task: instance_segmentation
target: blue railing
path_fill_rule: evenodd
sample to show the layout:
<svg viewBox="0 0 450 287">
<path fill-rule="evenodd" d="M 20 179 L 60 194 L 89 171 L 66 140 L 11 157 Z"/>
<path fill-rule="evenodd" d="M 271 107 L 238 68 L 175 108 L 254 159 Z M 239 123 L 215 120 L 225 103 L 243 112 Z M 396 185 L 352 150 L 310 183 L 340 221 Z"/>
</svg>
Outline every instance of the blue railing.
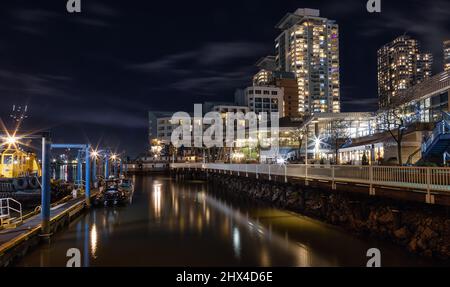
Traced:
<svg viewBox="0 0 450 287">
<path fill-rule="evenodd" d="M 423 154 L 426 154 L 433 145 L 435 140 L 441 135 L 450 133 L 450 115 L 448 112 L 442 111 L 442 120 L 436 124 L 436 125 L 429 139 L 423 144 L 422 149 Z"/>
</svg>

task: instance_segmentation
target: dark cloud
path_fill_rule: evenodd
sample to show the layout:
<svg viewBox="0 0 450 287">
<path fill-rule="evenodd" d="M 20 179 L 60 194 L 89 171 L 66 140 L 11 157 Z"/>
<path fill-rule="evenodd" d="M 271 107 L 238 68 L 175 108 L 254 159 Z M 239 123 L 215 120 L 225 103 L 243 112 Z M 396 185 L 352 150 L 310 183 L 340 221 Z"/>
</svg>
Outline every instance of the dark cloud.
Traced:
<svg viewBox="0 0 450 287">
<path fill-rule="evenodd" d="M 222 43 L 209 43 L 195 50 L 169 55 L 154 61 L 137 64 L 126 65 L 128 69 L 149 73 L 162 73 L 171 75 L 175 74 L 179 75 L 182 74 L 182 78 L 164 84 L 167 90 L 189 91 L 196 94 L 213 96 L 219 90 L 229 90 L 232 98 L 231 91 L 244 85 L 249 83 L 251 76 L 256 70 L 254 64 L 259 57 L 264 55 L 271 50 L 268 44 L 245 42 L 224 42 Z"/>
<path fill-rule="evenodd" d="M 58 17 L 58 14 L 54 12 L 42 9 L 22 9 L 20 10 L 16 10 L 12 12 L 13 17 L 20 21 L 27 22 L 37 23 L 41 23 L 45 21 L 50 21 L 50 20 Z"/>
<path fill-rule="evenodd" d="M 51 127 L 58 141 L 78 141 L 87 139 L 97 142 L 100 136 L 105 144 L 124 147 L 135 155 L 145 150 L 147 137 L 146 110 L 190 110 L 193 102 L 210 101 L 232 101 L 234 89 L 248 86 L 256 69 L 253 64 L 261 57 L 273 53 L 274 38 L 281 32 L 273 27 L 287 13 L 305 7 L 321 9 L 321 16 L 336 20 L 340 28 L 342 111 L 356 111 L 375 110 L 377 106 L 376 49 L 406 31 L 421 41 L 423 50 L 433 52 L 437 67 L 441 66 L 442 39 L 449 36 L 449 1 L 440 0 L 430 1 L 408 0 L 382 1 L 382 14 L 369 14 L 366 9 L 366 0 L 345 0 L 263 1 L 258 0 L 214 1 L 134 1 L 102 0 L 82 1 L 82 14 L 68 14 L 65 9 L 66 1 L 14 0 L 3 3 L 0 13 L 0 93 L 2 101 L 0 116 L 7 117 L 12 104 L 29 104 L 31 115 L 27 122 L 33 130 Z"/>
<path fill-rule="evenodd" d="M 76 99 L 76 97 L 61 90 L 58 87 L 62 82 L 71 80 L 71 78 L 67 76 L 61 75 L 33 74 L 4 70 L 0 70 L 0 89 L 3 93 L 3 97 L 8 95 L 15 96 L 19 95 L 27 97 L 44 97 L 55 98 Z"/>
<path fill-rule="evenodd" d="M 244 42 L 225 42 L 223 43 L 208 43 L 199 49 L 186 52 L 169 55 L 157 60 L 143 63 L 127 65 L 127 68 L 148 72 L 159 72 L 164 69 L 176 69 L 183 65 L 187 62 L 190 63 L 194 62 L 202 66 L 221 65 L 228 63 L 230 60 L 243 59 L 255 59 L 255 55 L 264 55 L 264 52 L 271 51 L 268 44 Z"/>
<path fill-rule="evenodd" d="M 82 124 L 93 124 L 110 127 L 113 126 L 118 128 L 139 129 L 147 127 L 146 117 L 146 113 L 142 113 L 140 117 L 134 113 L 124 112 L 123 110 L 110 108 L 104 109 L 103 108 L 101 113 L 95 108 L 91 108 L 87 110 L 85 107 L 80 107 L 77 109 L 73 106 L 65 112 L 55 118 L 55 120 L 66 122 Z M 79 111 L 77 113 L 73 113 L 74 108 Z"/>
</svg>

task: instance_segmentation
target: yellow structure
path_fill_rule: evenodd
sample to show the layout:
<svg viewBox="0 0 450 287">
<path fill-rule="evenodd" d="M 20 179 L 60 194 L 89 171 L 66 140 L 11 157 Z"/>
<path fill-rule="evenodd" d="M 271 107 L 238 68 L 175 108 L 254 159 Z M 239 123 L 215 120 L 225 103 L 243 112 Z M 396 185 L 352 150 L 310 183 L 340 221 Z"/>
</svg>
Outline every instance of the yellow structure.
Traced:
<svg viewBox="0 0 450 287">
<path fill-rule="evenodd" d="M 26 152 L 17 148 L 13 147 L 8 147 L 0 152 L 0 178 L 15 178 L 30 175 L 41 175 L 41 168 L 38 162 L 36 155 L 33 153 Z"/>
</svg>

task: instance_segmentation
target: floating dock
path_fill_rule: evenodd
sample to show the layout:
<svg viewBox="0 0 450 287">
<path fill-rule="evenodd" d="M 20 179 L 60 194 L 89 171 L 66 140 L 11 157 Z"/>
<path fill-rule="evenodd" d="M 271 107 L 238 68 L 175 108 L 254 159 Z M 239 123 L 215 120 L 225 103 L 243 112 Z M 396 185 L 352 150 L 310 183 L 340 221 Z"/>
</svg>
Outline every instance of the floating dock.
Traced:
<svg viewBox="0 0 450 287">
<path fill-rule="evenodd" d="M 28 216 L 26 216 L 22 224 L 14 228 L 4 229 L 0 230 L 0 266 L 3 267 L 12 265 L 15 260 L 25 255 L 36 245 L 49 238 L 48 236 L 43 236 L 41 230 L 42 218 L 40 213 L 35 214 L 33 213 Z M 55 204 L 50 211 L 50 235 L 54 234 L 74 220 L 82 212 L 87 208 L 85 196 L 82 196 L 77 198 L 67 199 L 62 202 Z M 96 196 L 94 192 L 92 196 Z"/>
</svg>

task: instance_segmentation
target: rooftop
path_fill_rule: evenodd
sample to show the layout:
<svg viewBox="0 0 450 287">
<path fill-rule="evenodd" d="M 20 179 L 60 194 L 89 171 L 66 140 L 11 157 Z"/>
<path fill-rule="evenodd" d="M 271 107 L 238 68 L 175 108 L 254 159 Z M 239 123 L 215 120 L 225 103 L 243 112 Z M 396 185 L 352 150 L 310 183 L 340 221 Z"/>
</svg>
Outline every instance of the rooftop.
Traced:
<svg viewBox="0 0 450 287">
<path fill-rule="evenodd" d="M 292 26 L 299 22 L 302 19 L 306 17 L 320 17 L 320 10 L 316 9 L 304 8 L 299 8 L 293 13 L 287 13 L 276 26 L 276 28 L 283 30 Z"/>
</svg>

